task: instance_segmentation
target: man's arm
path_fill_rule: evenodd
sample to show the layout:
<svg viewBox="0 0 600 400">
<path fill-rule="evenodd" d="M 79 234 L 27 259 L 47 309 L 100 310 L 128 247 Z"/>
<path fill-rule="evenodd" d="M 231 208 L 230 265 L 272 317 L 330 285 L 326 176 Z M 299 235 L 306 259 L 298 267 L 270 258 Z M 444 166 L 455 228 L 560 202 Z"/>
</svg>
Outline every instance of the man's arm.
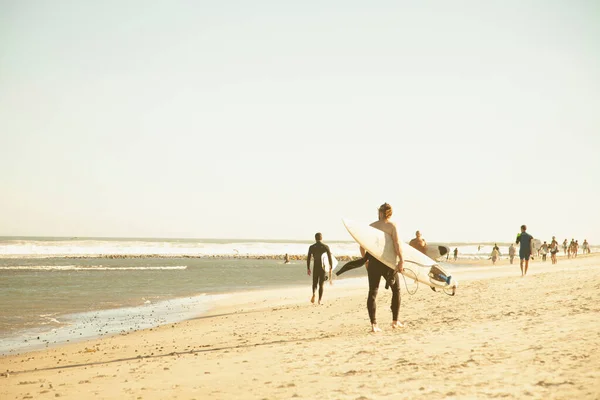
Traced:
<svg viewBox="0 0 600 400">
<path fill-rule="evenodd" d="M 399 238 L 397 233 L 397 229 L 395 224 L 392 224 L 392 237 L 394 244 L 394 246 L 398 260 L 397 269 L 399 272 L 403 272 L 403 257 L 401 248 L 399 242 Z"/>
<path fill-rule="evenodd" d="M 312 253 L 312 247 L 313 246 L 309 247 L 307 258 L 307 275 L 311 276 L 310 264 Z"/>
</svg>

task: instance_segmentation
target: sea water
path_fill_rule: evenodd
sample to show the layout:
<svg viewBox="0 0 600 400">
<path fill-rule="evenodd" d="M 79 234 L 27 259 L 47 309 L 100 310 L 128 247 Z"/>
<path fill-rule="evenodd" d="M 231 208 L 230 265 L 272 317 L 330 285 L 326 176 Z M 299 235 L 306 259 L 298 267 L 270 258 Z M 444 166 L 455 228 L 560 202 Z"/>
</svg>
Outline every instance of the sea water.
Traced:
<svg viewBox="0 0 600 400">
<path fill-rule="evenodd" d="M 201 315 L 222 298 L 234 295 L 238 292 L 311 285 L 311 280 L 306 273 L 306 261 L 298 259 L 286 264 L 282 261 L 285 253 L 303 258 L 311 242 L 293 241 L 151 239 L 55 238 L 6 238 L 0 238 L 0 353 L 20 351 L 109 334 L 117 334 L 183 320 Z M 359 256 L 358 247 L 354 242 L 328 242 L 335 255 Z"/>
<path fill-rule="evenodd" d="M 187 319 L 202 315 L 221 299 L 242 291 L 260 290 L 311 285 L 311 278 L 307 277 L 305 256 L 311 241 L 277 241 L 237 240 L 58 238 L 6 238 L 0 238 L 0 353 L 15 352 L 104 335 L 123 333 Z M 452 250 L 457 246 L 461 258 L 488 258 L 494 244 L 463 243 L 449 246 Z M 358 246 L 352 241 L 326 242 L 338 258 L 359 256 Z M 342 279 L 365 275 L 362 267 L 342 275 Z M 283 263 L 283 256 L 287 253 L 298 258 L 287 265 Z M 502 254 L 508 254 L 508 244 L 499 244 Z"/>
</svg>

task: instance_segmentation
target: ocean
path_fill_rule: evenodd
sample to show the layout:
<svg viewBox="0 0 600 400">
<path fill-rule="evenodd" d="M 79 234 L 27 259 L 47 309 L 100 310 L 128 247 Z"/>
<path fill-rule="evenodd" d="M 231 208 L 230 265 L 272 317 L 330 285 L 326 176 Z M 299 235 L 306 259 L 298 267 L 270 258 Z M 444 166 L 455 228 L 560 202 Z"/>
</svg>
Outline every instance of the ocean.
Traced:
<svg viewBox="0 0 600 400">
<path fill-rule="evenodd" d="M 200 316 L 221 298 L 247 291 L 306 286 L 309 294 L 311 280 L 306 274 L 305 257 L 310 241 L 192 239 L 54 238 L 4 237 L 0 239 L 0 354 L 19 352 L 66 342 L 128 332 Z M 487 259 L 494 244 L 450 243 L 451 249 L 457 248 L 461 259 Z M 359 256 L 358 246 L 352 241 L 328 242 L 333 254 L 340 259 Z M 355 278 L 366 274 L 363 268 L 343 274 L 340 279 Z M 504 256 L 508 251 L 508 243 L 498 243 Z M 286 253 L 292 256 L 292 262 L 284 265 L 283 257 Z"/>
</svg>

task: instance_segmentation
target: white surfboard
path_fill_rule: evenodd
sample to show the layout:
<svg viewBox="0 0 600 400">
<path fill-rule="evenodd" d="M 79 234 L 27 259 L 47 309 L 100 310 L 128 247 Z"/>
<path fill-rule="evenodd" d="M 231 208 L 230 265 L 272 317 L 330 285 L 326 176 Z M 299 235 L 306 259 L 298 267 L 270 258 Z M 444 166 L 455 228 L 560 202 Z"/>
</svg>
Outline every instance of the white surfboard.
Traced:
<svg viewBox="0 0 600 400">
<path fill-rule="evenodd" d="M 437 260 L 443 258 L 448 258 L 450 253 L 450 249 L 448 246 L 434 243 L 428 243 L 425 251 L 426 255 L 434 260 Z"/>
<path fill-rule="evenodd" d="M 404 263 L 404 271 L 402 274 L 408 278 L 424 284 L 436 289 L 456 289 L 458 283 L 455 278 L 451 277 L 433 260 L 409 245 L 400 241 Z M 347 219 L 343 219 L 343 223 L 350 234 L 357 242 L 363 248 L 375 258 L 390 268 L 395 270 L 397 265 L 397 258 L 392 239 L 390 235 L 368 225 L 362 225 Z M 445 281 L 441 278 L 450 278 Z"/>
<path fill-rule="evenodd" d="M 333 253 L 331 256 L 333 265 L 330 265 L 328 259 L 327 254 L 326 252 L 322 254 L 321 259 L 321 264 L 326 272 L 328 273 L 337 267 L 338 263 L 338 261 L 333 255 Z M 314 257 L 311 261 L 311 265 L 314 271 Z"/>
</svg>

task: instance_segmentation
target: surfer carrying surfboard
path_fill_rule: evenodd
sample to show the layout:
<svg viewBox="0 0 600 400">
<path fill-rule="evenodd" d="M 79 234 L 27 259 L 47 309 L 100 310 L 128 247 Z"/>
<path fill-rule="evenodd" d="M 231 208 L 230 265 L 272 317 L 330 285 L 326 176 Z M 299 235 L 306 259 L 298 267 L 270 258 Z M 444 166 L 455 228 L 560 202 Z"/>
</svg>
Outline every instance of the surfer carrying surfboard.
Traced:
<svg viewBox="0 0 600 400">
<path fill-rule="evenodd" d="M 326 244 L 322 243 L 322 233 L 316 233 L 315 236 L 316 243 L 315 243 L 309 247 L 307 258 L 307 273 L 309 277 L 311 273 L 310 265 L 312 256 L 314 258 L 312 292 L 311 303 L 315 303 L 315 294 L 317 286 L 318 284 L 319 290 L 318 304 L 321 304 L 323 293 L 323 288 L 326 277 L 325 265 L 323 265 L 322 257 L 325 252 L 327 255 L 328 261 L 330 266 L 333 266 L 332 256 L 329 248 Z M 331 280 L 331 269 L 329 269 L 329 277 Z"/>
<path fill-rule="evenodd" d="M 409 245 L 418 250 L 424 254 L 428 254 L 426 252 L 427 245 L 426 241 L 422 238 L 420 231 L 416 231 L 415 235 L 417 236 L 409 242 Z"/>
<path fill-rule="evenodd" d="M 392 215 L 392 207 L 387 203 L 385 203 L 378 208 L 378 220 L 369 225 L 388 234 L 393 238 L 393 244 L 398 260 L 396 270 L 391 288 L 392 292 L 391 308 L 393 316 L 392 328 L 404 327 L 398 320 L 400 305 L 400 290 L 398 272 L 403 272 L 403 257 L 396 226 L 394 223 L 389 220 Z M 372 256 L 367 265 L 369 288 L 367 303 L 367 307 L 372 328 L 372 332 L 380 332 L 376 319 L 376 299 L 381 278 L 390 269 L 384 264 Z M 362 246 L 360 250 L 363 257 L 366 253 Z"/>
</svg>

